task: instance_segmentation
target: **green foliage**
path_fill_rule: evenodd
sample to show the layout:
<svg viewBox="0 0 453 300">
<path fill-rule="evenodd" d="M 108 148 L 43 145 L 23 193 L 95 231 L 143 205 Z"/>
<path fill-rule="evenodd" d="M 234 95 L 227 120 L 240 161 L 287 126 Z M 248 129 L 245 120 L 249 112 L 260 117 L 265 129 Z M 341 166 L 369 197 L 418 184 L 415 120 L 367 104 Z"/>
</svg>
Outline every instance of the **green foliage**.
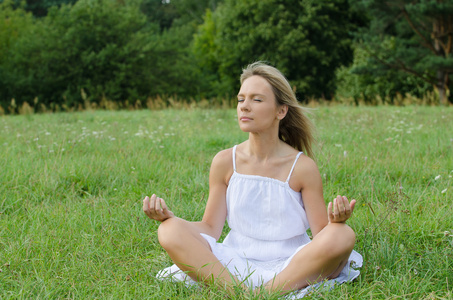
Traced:
<svg viewBox="0 0 453 300">
<path fill-rule="evenodd" d="M 157 192 L 177 215 L 191 221 L 201 220 L 208 194 L 208 177 L 211 160 L 218 151 L 244 141 L 248 136 L 238 129 L 235 110 L 144 110 L 138 111 L 65 113 L 22 116 L 4 116 L 0 118 L 0 277 L 0 299 L 7 299 L 132 299 L 227 299 L 225 293 L 214 287 L 187 287 L 183 284 L 156 280 L 155 273 L 172 263 L 157 241 L 157 223 L 150 220 L 143 214 L 141 201 L 145 195 Z M 394 299 L 401 298 L 424 299 L 451 299 L 453 295 L 450 286 L 453 281 L 453 207 L 451 203 L 453 188 L 453 128 L 451 124 L 452 107 L 319 107 L 312 115 L 318 130 L 319 147 L 316 152 L 317 163 L 322 177 L 326 202 L 340 193 L 358 199 L 354 215 L 347 223 L 356 231 L 357 241 L 355 249 L 364 256 L 364 265 L 356 282 L 335 287 L 332 291 L 315 292 L 313 299 Z M 277 295 L 260 297 L 240 293 L 236 299 L 282 299 Z"/>
<path fill-rule="evenodd" d="M 203 22 L 203 16 L 205 13 L 206 9 L 210 9 L 215 10 L 219 3 L 223 2 L 223 0 L 173 0 L 169 1 L 155 0 L 140 0 L 140 6 L 143 13 L 147 15 L 150 21 L 159 23 L 161 30 L 169 29 L 174 26 L 178 27 L 188 25 L 194 30 L 195 30 L 197 26 Z"/>
<path fill-rule="evenodd" d="M 224 2 L 224 0 L 172 0 L 171 3 L 175 5 L 176 8 L 179 13 L 179 18 L 178 23 L 181 22 L 187 23 L 192 22 L 199 24 L 203 23 L 203 17 L 207 9 L 212 10 L 210 11 L 215 11 L 220 4 Z"/>
<path fill-rule="evenodd" d="M 436 87 L 440 95 L 440 101 L 444 102 L 446 91 L 451 80 L 450 75 L 453 64 L 451 56 L 453 50 L 451 46 L 452 40 L 451 33 L 453 29 L 453 3 L 449 1 L 426 0 L 412 1 L 405 0 L 391 1 L 368 0 L 366 1 L 355 1 L 369 17 L 370 21 L 368 26 L 359 31 L 357 38 L 361 41 L 360 45 L 369 53 L 372 58 L 367 65 L 373 69 L 375 65 L 380 65 L 388 70 L 392 69 L 406 72 L 406 75 L 417 77 L 427 83 Z"/>
<path fill-rule="evenodd" d="M 289 79 L 296 88 L 300 98 L 305 99 L 309 97 L 323 97 L 330 98 L 335 91 L 334 74 L 335 69 L 342 64 L 346 64 L 352 60 L 352 54 L 350 47 L 349 31 L 353 29 L 352 18 L 347 1 L 338 0 L 334 1 L 276 1 L 272 0 L 260 1 L 226 1 L 211 14 L 209 11 L 205 18 L 205 22 L 200 28 L 194 42 L 195 51 L 200 57 L 204 67 L 218 76 L 213 80 L 218 92 L 225 93 L 235 93 L 238 87 L 238 77 L 242 68 L 253 61 L 260 60 L 267 61 L 279 68 Z"/>
<path fill-rule="evenodd" d="M 0 0 L 0 111 L 15 112 L 25 101 L 39 111 L 40 104 L 53 108 L 64 106 L 72 107 L 83 106 L 86 101 L 106 103 L 106 100 L 134 103 L 139 100 L 143 103 L 150 97 L 158 96 L 168 102 L 170 97 L 197 101 L 207 98 L 214 102 L 216 98 L 231 99 L 239 87 L 238 79 L 242 68 L 251 62 L 263 60 L 277 67 L 288 77 L 300 100 L 305 101 L 318 98 L 329 99 L 338 96 L 373 102 L 376 96 L 391 102 L 400 95 L 424 96 L 436 87 L 441 97 L 447 96 L 453 64 L 450 30 L 453 16 L 453 5 L 447 1 L 433 1 L 321 0 L 286 1 L 270 0 L 174 0 L 170 1 L 152 0 L 52 0 L 38 1 Z M 357 40 L 352 52 L 351 37 L 358 27 Z"/>
<path fill-rule="evenodd" d="M 114 99 L 125 99 L 125 95 L 137 97 L 150 83 L 149 74 L 136 74 L 136 67 L 149 64 L 150 60 L 145 59 L 146 56 L 156 56 L 157 41 L 153 41 L 155 29 L 151 26 L 146 26 L 146 20 L 136 7 L 122 5 L 112 1 L 87 1 L 81 0 L 76 5 L 53 8 L 45 19 L 37 20 L 33 31 L 23 35 L 11 49 L 11 62 L 9 66 L 12 71 L 9 84 L 16 89 L 10 92 L 11 96 L 28 100 L 38 97 L 42 102 L 48 103 L 77 102 L 76 94 L 80 99 L 80 91 L 83 87 L 91 99 L 98 100 L 103 94 Z"/>
<path fill-rule="evenodd" d="M 175 18 L 179 17 L 178 11 L 177 11 L 173 2 L 167 3 L 161 0 L 141 0 L 140 3 L 140 8 L 143 13 L 149 18 L 150 22 L 158 23 L 161 30 L 170 29 Z"/>
<path fill-rule="evenodd" d="M 193 52 L 199 66 L 202 71 L 204 80 L 201 86 L 202 96 L 206 97 L 224 96 L 229 97 L 233 91 L 231 85 L 218 70 L 220 58 L 220 45 L 215 41 L 218 27 L 216 19 L 217 15 L 212 13 L 212 11 L 208 9 L 205 15 L 203 24 L 199 27 L 193 43 Z M 237 75 L 237 71 L 233 74 Z"/>
<path fill-rule="evenodd" d="M 73 4 L 78 1 L 76 0 L 25 0 L 27 1 L 21 0 L 13 0 L 13 4 L 14 3 L 16 7 L 22 6 L 23 4 L 23 8 L 27 11 L 31 12 L 35 17 L 42 17 L 47 15 L 48 11 L 51 7 L 64 5 L 65 4 Z"/>
<path fill-rule="evenodd" d="M 128 99 L 132 101 L 154 95 L 177 93 L 181 96 L 187 95 L 188 88 L 183 86 L 196 87 L 197 76 L 190 77 L 186 74 L 196 74 L 189 68 L 192 66 L 184 55 L 187 47 L 177 38 L 183 34 L 183 28 L 176 28 L 170 32 L 160 33 L 159 25 L 148 21 L 146 17 L 140 10 L 139 3 L 122 4 L 111 0 L 80 0 L 74 6 L 66 5 L 59 8 L 53 7 L 45 18 L 35 20 L 30 30 L 24 30 L 8 48 L 8 60 L 3 61 L 4 76 L 2 82 L 6 87 L 0 94 L 5 107 L 12 97 L 19 103 L 26 101 L 32 103 L 36 96 L 39 102 L 45 104 L 65 104 L 71 106 L 84 101 L 100 101 L 104 98 L 123 101 Z"/>
<path fill-rule="evenodd" d="M 389 104 L 394 104 L 395 97 L 404 96 L 407 94 L 417 97 L 422 97 L 432 90 L 432 86 L 416 76 L 407 76 L 407 74 L 394 69 L 387 69 L 381 64 L 370 64 L 369 61 L 373 59 L 369 52 L 365 51 L 362 45 L 354 47 L 354 62 L 349 66 L 343 66 L 336 70 L 338 88 L 336 92 L 336 97 L 352 98 L 357 105 L 361 101 L 368 103 L 376 103 L 377 99 L 381 99 Z"/>
<path fill-rule="evenodd" d="M 5 1 L 0 4 L 0 62 L 7 60 L 7 53 L 8 49 L 17 39 L 22 33 L 27 31 L 33 24 L 33 20 L 31 14 L 27 12 L 21 8 L 14 9 L 11 1 Z"/>
<path fill-rule="evenodd" d="M 6 83 L 6 79 L 10 70 L 3 65 L 10 60 L 10 49 L 22 35 L 27 33 L 33 25 L 33 19 L 31 15 L 21 8 L 14 9 L 13 6 L 12 1 L 5 1 L 0 4 L 0 93 L 8 88 Z"/>
</svg>

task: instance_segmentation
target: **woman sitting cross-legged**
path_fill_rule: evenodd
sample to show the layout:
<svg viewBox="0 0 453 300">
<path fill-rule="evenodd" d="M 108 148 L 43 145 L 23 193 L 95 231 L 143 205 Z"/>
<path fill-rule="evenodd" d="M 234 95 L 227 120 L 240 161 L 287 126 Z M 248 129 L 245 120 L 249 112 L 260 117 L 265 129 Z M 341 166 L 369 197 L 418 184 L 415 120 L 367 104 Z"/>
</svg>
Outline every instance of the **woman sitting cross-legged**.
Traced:
<svg viewBox="0 0 453 300">
<path fill-rule="evenodd" d="M 143 200 L 143 210 L 149 218 L 159 221 L 158 240 L 175 264 L 159 273 L 160 278 L 214 283 L 230 290 L 238 286 L 258 292 L 264 289 L 270 292 L 278 291 L 284 293 L 301 290 L 297 295 L 302 297 L 311 285 L 318 283 L 340 283 L 352 280 L 360 273 L 351 267 L 351 261 L 361 267 L 362 257 L 353 250 L 355 242 L 355 233 L 345 222 L 352 214 L 356 201 L 339 195 L 325 207 L 321 177 L 316 164 L 312 158 L 312 127 L 288 82 L 279 70 L 261 62 L 248 65 L 241 75 L 241 86 L 238 96 L 237 112 L 240 129 L 249 133 L 249 138 L 240 144 L 219 152 L 212 161 L 209 179 L 209 194 L 202 222 L 189 222 L 175 216 L 163 199 L 153 195 Z M 217 242 L 221 235 L 226 219 L 231 230 L 221 244 Z M 310 227 L 312 239 L 305 233 Z"/>
</svg>

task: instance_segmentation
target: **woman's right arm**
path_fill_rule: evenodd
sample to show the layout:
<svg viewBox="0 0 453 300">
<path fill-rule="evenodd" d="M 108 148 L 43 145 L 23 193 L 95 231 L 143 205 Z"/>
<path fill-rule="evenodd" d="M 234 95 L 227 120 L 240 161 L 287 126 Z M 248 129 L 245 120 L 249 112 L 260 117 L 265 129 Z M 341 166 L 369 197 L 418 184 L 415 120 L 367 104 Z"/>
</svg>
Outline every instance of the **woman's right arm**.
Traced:
<svg viewBox="0 0 453 300">
<path fill-rule="evenodd" d="M 174 214 L 168 208 L 164 200 L 163 199 L 158 197 L 154 194 L 150 197 L 146 196 L 143 201 L 143 210 L 146 215 L 151 219 L 153 219 L 157 221 L 162 222 L 169 218 L 174 217 Z"/>
<path fill-rule="evenodd" d="M 231 149 L 220 151 L 214 158 L 211 165 L 209 180 L 209 195 L 203 218 L 201 222 L 193 222 L 200 232 L 210 235 L 218 240 L 222 232 L 225 223 L 227 211 L 226 204 L 226 192 L 229 179 L 233 172 L 231 157 L 232 157 Z M 143 201 L 143 207 L 144 213 L 150 218 L 162 222 L 169 218 L 176 217 L 168 208 L 164 200 L 153 194 L 150 199 L 147 195 Z"/>
<path fill-rule="evenodd" d="M 232 156 L 232 149 L 228 149 L 220 152 L 214 157 L 211 166 L 209 178 L 209 195 L 202 221 L 194 223 L 199 227 L 200 231 L 213 237 L 217 240 L 219 239 L 223 229 L 227 215 L 226 194 L 229 179 L 233 173 Z"/>
</svg>

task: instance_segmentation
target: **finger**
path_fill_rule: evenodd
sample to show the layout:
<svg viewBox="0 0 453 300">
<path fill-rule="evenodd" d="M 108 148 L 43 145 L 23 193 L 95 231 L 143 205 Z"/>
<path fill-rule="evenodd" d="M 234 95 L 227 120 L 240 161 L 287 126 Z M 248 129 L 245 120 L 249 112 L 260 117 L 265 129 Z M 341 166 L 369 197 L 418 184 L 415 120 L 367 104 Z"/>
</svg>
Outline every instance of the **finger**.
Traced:
<svg viewBox="0 0 453 300">
<path fill-rule="evenodd" d="M 339 217 L 340 212 L 339 207 L 339 197 L 341 196 L 336 196 L 338 197 L 334 199 L 334 211 L 333 215 L 334 213 L 335 218 Z"/>
<path fill-rule="evenodd" d="M 343 196 L 342 198 L 343 202 L 344 212 L 345 215 L 350 215 L 351 211 L 350 205 L 348 200 L 346 196 Z"/>
<path fill-rule="evenodd" d="M 164 200 L 162 199 L 160 199 L 160 205 L 162 210 L 164 211 L 168 211 L 168 208 Z"/>
<path fill-rule="evenodd" d="M 338 196 L 337 199 L 337 206 L 339 214 L 340 215 L 344 215 L 345 211 L 344 210 L 343 198 L 342 196 Z"/>
<path fill-rule="evenodd" d="M 164 200 L 162 199 L 161 198 L 161 203 L 162 211 L 163 215 L 168 218 L 174 216 L 173 212 L 169 210 Z"/>
<path fill-rule="evenodd" d="M 351 211 L 351 215 L 353 211 L 357 201 L 354 199 L 352 200 L 351 200 L 350 205 Z"/>
<path fill-rule="evenodd" d="M 154 204 L 155 204 L 155 208 L 154 206 L 156 212 L 160 212 L 161 211 L 161 207 L 160 202 L 161 202 L 161 198 L 157 197 L 156 196 L 156 200 Z"/>
<path fill-rule="evenodd" d="M 149 204 L 150 200 L 148 196 L 146 196 L 143 201 L 143 210 L 146 214 L 149 210 Z"/>
<path fill-rule="evenodd" d="M 329 221 L 333 220 L 334 219 L 333 208 L 333 202 L 329 202 L 328 205 L 328 217 Z"/>
<path fill-rule="evenodd" d="M 150 209 L 150 213 L 155 213 L 155 208 L 157 196 L 154 194 L 153 194 L 150 199 L 150 203 L 149 205 Z"/>
<path fill-rule="evenodd" d="M 327 208 L 328 214 L 329 216 L 333 215 L 332 206 L 332 202 L 329 202 L 328 205 L 328 210 Z"/>
</svg>

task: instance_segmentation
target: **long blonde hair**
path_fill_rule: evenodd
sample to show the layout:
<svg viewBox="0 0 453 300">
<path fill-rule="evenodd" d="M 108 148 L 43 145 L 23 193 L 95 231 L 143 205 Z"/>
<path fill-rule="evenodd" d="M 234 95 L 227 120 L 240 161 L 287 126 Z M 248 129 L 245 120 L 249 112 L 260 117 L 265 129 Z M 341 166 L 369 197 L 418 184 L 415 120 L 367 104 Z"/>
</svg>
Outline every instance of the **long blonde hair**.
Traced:
<svg viewBox="0 0 453 300">
<path fill-rule="evenodd" d="M 283 141 L 299 151 L 303 151 L 308 156 L 313 157 L 313 152 L 312 145 L 314 141 L 313 131 L 314 127 L 312 122 L 306 115 L 307 110 L 298 103 L 296 96 L 285 76 L 277 69 L 262 62 L 256 62 L 247 66 L 243 71 L 240 78 L 241 85 L 247 78 L 255 75 L 260 76 L 267 80 L 271 85 L 278 106 L 283 105 L 288 105 L 288 111 L 285 117 L 280 121 L 279 128 L 279 138 Z"/>
</svg>

